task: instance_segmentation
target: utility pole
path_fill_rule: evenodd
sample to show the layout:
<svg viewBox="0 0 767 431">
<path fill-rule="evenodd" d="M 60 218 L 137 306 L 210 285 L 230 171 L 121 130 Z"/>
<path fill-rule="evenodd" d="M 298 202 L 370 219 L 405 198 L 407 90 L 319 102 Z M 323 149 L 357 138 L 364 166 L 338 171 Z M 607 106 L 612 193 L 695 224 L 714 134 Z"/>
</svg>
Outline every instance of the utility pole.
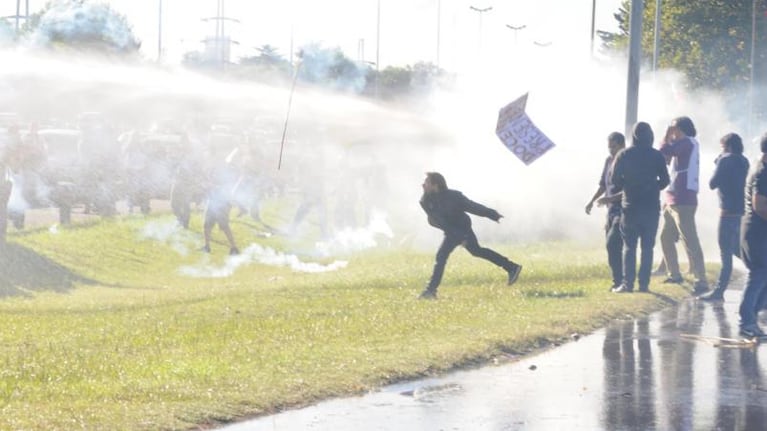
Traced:
<svg viewBox="0 0 767 431">
<path fill-rule="evenodd" d="M 289 46 L 289 50 L 290 52 L 289 56 L 289 60 L 292 72 L 295 68 L 294 61 L 294 24 L 292 21 L 291 23 L 290 37 Z"/>
<path fill-rule="evenodd" d="M 441 28 L 441 0 L 438 0 L 437 5 L 437 24 L 436 57 L 436 64 L 438 71 L 440 67 L 440 50 Z"/>
<path fill-rule="evenodd" d="M 377 1 L 376 36 L 376 69 L 375 92 L 375 99 L 379 99 L 379 94 L 380 86 L 379 88 L 380 74 L 380 14 L 381 16 L 380 0 Z"/>
<path fill-rule="evenodd" d="M 638 97 L 641 53 L 642 16 L 644 0 L 631 0 L 629 35 L 630 38 L 627 87 L 626 110 L 625 124 L 626 128 L 626 136 L 630 136 L 633 125 L 637 122 L 638 112 Z"/>
<path fill-rule="evenodd" d="M 484 13 L 488 12 L 494 8 L 491 6 L 484 8 L 478 8 L 474 6 L 470 6 L 470 9 L 478 13 L 479 15 L 479 53 L 481 56 L 482 42 L 482 18 L 484 14 Z"/>
<path fill-rule="evenodd" d="M 231 18 L 225 17 L 225 0 L 217 0 L 217 13 L 215 17 L 203 18 L 203 21 L 215 21 L 215 36 L 206 38 L 204 41 L 206 46 L 206 56 L 210 59 L 212 58 L 215 62 L 221 65 L 229 61 L 230 51 L 232 44 L 238 44 L 238 42 L 232 40 L 226 36 L 225 29 L 225 22 L 228 21 L 239 23 L 239 20 Z"/>
<path fill-rule="evenodd" d="M 511 24 L 506 24 L 506 27 L 514 31 L 515 45 L 516 47 L 518 39 L 518 34 L 517 36 L 518 31 L 522 30 L 526 28 L 526 25 L 517 26 L 509 25 Z"/>
<path fill-rule="evenodd" d="M 748 139 L 750 140 L 753 135 L 753 128 L 755 97 L 755 86 L 754 82 L 755 78 L 755 69 L 757 33 L 756 35 L 757 28 L 756 24 L 757 22 L 758 0 L 753 0 L 752 5 L 752 15 L 750 59 L 750 76 L 748 102 L 748 120 L 747 127 Z"/>
<path fill-rule="evenodd" d="M 15 33 L 17 37 L 20 31 L 20 20 L 23 18 L 27 23 L 29 19 L 29 0 L 25 0 L 25 14 L 23 17 L 21 14 L 21 0 L 16 0 L 16 11 L 15 15 L 6 16 L 1 18 L 9 19 L 7 18 L 13 18 L 15 22 Z"/>
<path fill-rule="evenodd" d="M 591 25 L 590 40 L 590 53 L 593 58 L 594 53 L 595 35 L 595 22 L 596 0 L 593 0 L 592 3 Z"/>
<path fill-rule="evenodd" d="M 163 9 L 163 1 L 159 0 L 158 21 L 158 47 L 157 62 L 160 63 L 162 59 L 162 31 Z"/>
<path fill-rule="evenodd" d="M 654 49 L 652 71 L 656 72 L 658 67 L 659 53 L 659 47 L 661 27 L 661 0 L 656 0 L 655 20 L 654 31 Z"/>
</svg>

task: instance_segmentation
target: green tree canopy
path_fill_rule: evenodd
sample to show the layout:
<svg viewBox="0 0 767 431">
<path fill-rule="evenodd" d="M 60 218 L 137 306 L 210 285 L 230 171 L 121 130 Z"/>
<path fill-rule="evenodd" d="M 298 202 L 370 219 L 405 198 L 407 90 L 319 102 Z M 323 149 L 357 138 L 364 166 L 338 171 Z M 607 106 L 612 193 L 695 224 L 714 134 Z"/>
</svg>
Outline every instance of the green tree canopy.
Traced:
<svg viewBox="0 0 767 431">
<path fill-rule="evenodd" d="M 100 2 L 93 2 L 86 0 L 52 0 L 41 11 L 31 16 L 29 21 L 25 26 L 25 33 L 32 43 L 39 46 L 56 50 L 71 50 L 85 52 L 107 54 L 134 54 L 138 52 L 141 44 L 134 34 L 131 26 L 125 16 L 113 10 L 109 4 Z"/>
<path fill-rule="evenodd" d="M 273 66 L 278 67 L 288 63 L 279 53 L 276 47 L 266 44 L 256 48 L 258 55 L 254 56 L 244 57 L 240 60 L 240 63 L 246 65 Z"/>
<path fill-rule="evenodd" d="M 304 81 L 323 85 L 338 90 L 360 93 L 366 87 L 366 68 L 354 62 L 343 54 L 340 48 L 326 48 L 318 44 L 309 44 L 301 48 L 300 52 L 301 64 L 298 76 Z"/>
<path fill-rule="evenodd" d="M 752 8 L 753 0 L 661 0 L 661 23 L 658 68 L 672 68 L 682 71 L 693 88 L 704 87 L 719 89 L 742 86 L 749 82 L 751 73 L 750 67 Z M 622 6 L 614 16 L 620 26 L 617 33 L 600 32 L 603 43 L 608 49 L 625 50 L 628 42 L 630 0 L 624 0 Z M 643 58 L 652 58 L 654 45 L 655 9 L 656 1 L 645 0 L 642 38 Z M 767 0 L 758 0 L 756 67 L 763 68 L 765 63 L 767 40 L 764 12 L 767 8 Z"/>
<path fill-rule="evenodd" d="M 15 39 L 15 34 L 14 29 L 8 21 L 4 19 L 0 19 L 0 46 L 11 44 Z"/>
</svg>

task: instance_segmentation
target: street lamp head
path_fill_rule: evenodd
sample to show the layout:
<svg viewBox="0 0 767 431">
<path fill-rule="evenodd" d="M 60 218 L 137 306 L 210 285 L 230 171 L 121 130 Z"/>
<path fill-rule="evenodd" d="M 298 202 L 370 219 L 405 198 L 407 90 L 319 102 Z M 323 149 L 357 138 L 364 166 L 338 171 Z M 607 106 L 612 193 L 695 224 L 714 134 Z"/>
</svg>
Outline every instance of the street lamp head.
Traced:
<svg viewBox="0 0 767 431">
<path fill-rule="evenodd" d="M 473 10 L 481 13 L 486 12 L 487 12 L 493 9 L 493 7 L 491 6 L 484 8 L 478 8 L 474 6 L 469 6 L 471 10 Z"/>
</svg>

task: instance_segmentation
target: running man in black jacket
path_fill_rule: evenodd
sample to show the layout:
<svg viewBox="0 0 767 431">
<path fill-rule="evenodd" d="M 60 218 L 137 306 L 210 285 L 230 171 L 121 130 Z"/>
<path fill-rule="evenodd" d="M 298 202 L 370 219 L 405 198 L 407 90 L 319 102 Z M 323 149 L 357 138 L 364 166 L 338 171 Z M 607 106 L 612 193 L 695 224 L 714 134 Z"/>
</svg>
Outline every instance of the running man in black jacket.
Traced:
<svg viewBox="0 0 767 431">
<path fill-rule="evenodd" d="M 422 299 L 436 299 L 436 291 L 441 281 L 446 263 L 450 254 L 457 246 L 462 245 L 474 256 L 485 259 L 506 270 L 508 274 L 508 285 L 513 284 L 517 279 L 521 271 L 522 267 L 490 249 L 481 247 L 471 227 L 471 220 L 466 212 L 488 218 L 494 221 L 498 222 L 502 216 L 495 210 L 486 207 L 468 199 L 459 191 L 448 189 L 444 178 L 441 174 L 434 172 L 427 172 L 423 187 L 424 193 L 421 199 L 420 203 L 427 215 L 429 224 L 444 231 L 444 238 L 438 250 L 432 276 L 426 288 L 421 295 Z"/>
</svg>

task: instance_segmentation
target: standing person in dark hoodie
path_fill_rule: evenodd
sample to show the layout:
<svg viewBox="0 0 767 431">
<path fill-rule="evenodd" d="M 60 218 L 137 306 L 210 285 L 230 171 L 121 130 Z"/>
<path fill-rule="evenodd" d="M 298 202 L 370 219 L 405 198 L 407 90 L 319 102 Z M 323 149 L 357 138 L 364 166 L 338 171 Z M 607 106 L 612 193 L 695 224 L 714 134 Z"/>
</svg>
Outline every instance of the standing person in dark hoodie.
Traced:
<svg viewBox="0 0 767 431">
<path fill-rule="evenodd" d="M 745 185 L 750 163 L 742 154 L 744 148 L 741 137 L 735 133 L 730 133 L 721 138 L 720 143 L 723 152 L 716 158 L 716 169 L 709 183 L 711 190 L 717 190 L 721 209 L 718 226 L 718 240 L 722 265 L 716 287 L 712 290 L 703 294 L 698 298 L 707 301 L 716 301 L 723 300 L 723 295 L 730 280 L 732 269 L 733 255 L 740 257 L 740 226 L 745 207 Z"/>
<path fill-rule="evenodd" d="M 670 181 L 664 156 L 657 150 L 652 148 L 654 134 L 648 123 L 640 122 L 634 126 L 632 134 L 632 145 L 617 155 L 613 169 L 612 182 L 617 191 L 622 191 L 621 233 L 624 241 L 623 252 L 623 283 L 612 291 L 618 293 L 629 293 L 633 291 L 635 279 L 638 278 L 640 292 L 648 292 L 653 259 L 653 249 L 659 222 L 660 208 L 660 191 L 666 187 Z M 636 275 L 636 248 L 641 239 L 641 256 L 638 277 Z"/>
<path fill-rule="evenodd" d="M 486 207 L 470 200 L 457 190 L 448 189 L 446 181 L 442 175 L 436 172 L 427 172 L 423 187 L 423 195 L 419 203 L 427 214 L 429 224 L 444 231 L 444 238 L 438 250 L 432 276 L 425 289 L 420 296 L 421 299 L 435 299 L 437 289 L 441 281 L 448 257 L 457 246 L 462 245 L 474 256 L 482 258 L 491 262 L 507 271 L 509 285 L 515 283 L 523 267 L 511 261 L 505 257 L 490 249 L 481 247 L 471 226 L 471 220 L 466 212 L 485 217 L 497 222 L 504 217 L 495 210 Z"/>
</svg>

